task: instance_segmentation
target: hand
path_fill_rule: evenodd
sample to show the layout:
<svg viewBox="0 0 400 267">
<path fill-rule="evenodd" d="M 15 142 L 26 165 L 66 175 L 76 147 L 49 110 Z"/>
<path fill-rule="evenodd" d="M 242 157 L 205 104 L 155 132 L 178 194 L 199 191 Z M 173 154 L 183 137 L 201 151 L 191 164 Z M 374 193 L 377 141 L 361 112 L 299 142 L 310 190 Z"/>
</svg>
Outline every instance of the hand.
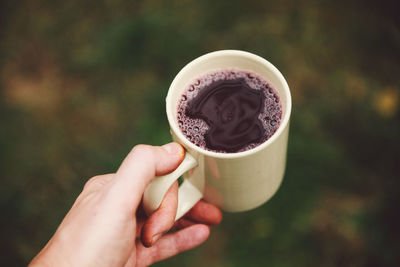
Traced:
<svg viewBox="0 0 400 267">
<path fill-rule="evenodd" d="M 170 188 L 159 209 L 147 218 L 141 206 L 141 201 L 145 188 L 154 177 L 166 174 L 174 170 L 184 158 L 184 151 L 182 147 L 174 142 L 160 147 L 137 145 L 127 156 L 116 173 L 96 176 L 89 180 L 54 235 L 42 250 L 31 262 L 29 266 L 146 266 L 202 244 L 209 236 L 209 226 L 217 224 L 221 221 L 222 215 L 219 209 L 212 205 L 203 201 L 198 202 L 181 220 L 174 222 L 177 206 L 177 182 Z M 163 235 L 174 227 L 178 231 Z"/>
</svg>

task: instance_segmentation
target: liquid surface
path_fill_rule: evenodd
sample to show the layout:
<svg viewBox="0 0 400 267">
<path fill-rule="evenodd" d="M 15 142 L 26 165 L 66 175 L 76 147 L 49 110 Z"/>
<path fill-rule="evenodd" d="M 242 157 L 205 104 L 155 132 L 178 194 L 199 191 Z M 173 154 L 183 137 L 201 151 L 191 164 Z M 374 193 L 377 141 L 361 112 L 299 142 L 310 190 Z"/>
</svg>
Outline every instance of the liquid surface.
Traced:
<svg viewBox="0 0 400 267">
<path fill-rule="evenodd" d="M 191 84 L 182 95 L 178 105 L 177 120 L 182 133 L 192 142 L 205 149 L 217 152 L 233 153 L 248 150 L 266 141 L 276 130 L 279 126 L 282 114 L 282 110 L 278 94 L 269 83 L 254 73 L 238 70 L 221 70 L 204 75 Z"/>
</svg>

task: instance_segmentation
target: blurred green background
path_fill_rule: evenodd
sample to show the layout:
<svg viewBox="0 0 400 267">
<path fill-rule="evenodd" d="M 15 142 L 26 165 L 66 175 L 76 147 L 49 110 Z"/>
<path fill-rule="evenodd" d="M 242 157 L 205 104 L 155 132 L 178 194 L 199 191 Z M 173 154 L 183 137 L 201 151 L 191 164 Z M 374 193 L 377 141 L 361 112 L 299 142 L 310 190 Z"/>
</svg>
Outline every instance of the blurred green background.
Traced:
<svg viewBox="0 0 400 267">
<path fill-rule="evenodd" d="M 292 91 L 293 107 L 286 176 L 280 190 L 267 204 L 250 212 L 225 215 L 221 225 L 213 229 L 210 239 L 201 247 L 155 265 L 165 266 L 400 266 L 400 114 L 399 110 L 400 40 L 399 5 L 395 0 L 377 1 L 287 1 L 209 1 L 178 0 L 174 1 L 127 1 L 111 0 L 89 1 L 15 1 L 3 0 L 0 4 L 0 162 L 1 175 L 0 200 L 2 216 L 0 228 L 1 266 L 24 266 L 40 250 L 51 236 L 79 193 L 86 180 L 95 175 L 115 171 L 124 157 L 135 144 L 144 143 L 158 145 L 171 141 L 164 109 L 164 100 L 170 83 L 176 74 L 186 63 L 205 53 L 222 49 L 238 49 L 250 51 L 266 58 L 279 68 L 286 78 Z"/>
</svg>

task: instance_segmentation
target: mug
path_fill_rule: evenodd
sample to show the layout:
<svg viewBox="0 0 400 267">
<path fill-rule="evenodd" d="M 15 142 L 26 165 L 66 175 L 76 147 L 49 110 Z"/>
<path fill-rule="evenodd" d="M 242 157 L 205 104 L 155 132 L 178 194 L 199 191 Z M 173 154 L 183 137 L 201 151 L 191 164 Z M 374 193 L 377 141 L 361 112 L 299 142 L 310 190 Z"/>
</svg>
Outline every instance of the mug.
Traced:
<svg viewBox="0 0 400 267">
<path fill-rule="evenodd" d="M 202 198 L 208 202 L 214 204 L 225 211 L 232 212 L 246 211 L 260 206 L 272 197 L 278 189 L 282 181 L 285 169 L 289 127 L 289 122 L 291 111 L 291 96 L 288 84 L 277 68 L 263 58 L 248 52 L 236 50 L 222 50 L 203 55 L 186 65 L 177 75 L 170 86 L 166 99 L 166 111 L 172 137 L 174 141 L 181 144 L 186 150 L 185 158 L 175 171 L 167 175 L 156 177 L 146 188 L 143 198 L 143 205 L 147 214 L 154 212 L 160 205 L 170 186 L 182 175 L 184 179 L 178 190 L 178 204 L 176 220 L 180 218 L 196 204 Z M 234 153 L 220 153 L 206 150 L 197 146 L 184 137 L 178 126 L 177 117 L 177 110 L 178 102 L 186 88 L 197 78 L 212 71 L 232 68 L 239 69 L 256 73 L 270 83 L 279 94 L 283 111 L 280 125 L 276 132 L 267 140 L 256 147 L 246 151 Z"/>
</svg>

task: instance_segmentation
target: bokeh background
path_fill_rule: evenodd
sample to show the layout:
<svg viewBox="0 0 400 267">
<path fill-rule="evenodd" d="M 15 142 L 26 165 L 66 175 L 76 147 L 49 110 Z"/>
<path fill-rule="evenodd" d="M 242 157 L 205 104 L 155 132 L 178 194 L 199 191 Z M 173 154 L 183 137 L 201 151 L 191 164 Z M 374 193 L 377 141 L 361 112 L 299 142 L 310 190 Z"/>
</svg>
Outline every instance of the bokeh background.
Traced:
<svg viewBox="0 0 400 267">
<path fill-rule="evenodd" d="M 155 265 L 169 266 L 400 266 L 400 122 L 399 117 L 400 33 L 399 6 L 396 0 L 317 1 L 313 0 L 282 1 L 230 0 L 121 1 L 117 0 L 83 1 L 77 0 L 61 1 L 17 1 L 1 0 L 0 5 L 0 164 L 1 175 L 0 202 L 1 207 L 0 248 L 2 266 L 24 266 L 44 246 L 81 190 L 86 180 L 97 174 L 114 172 L 133 145 L 141 143 L 158 145 L 171 141 L 164 109 L 164 100 L 170 83 L 175 75 L 186 63 L 207 52 L 223 49 L 243 49 L 263 56 L 279 68 L 286 78 L 292 91 L 293 107 L 286 176 L 280 190 L 268 203 L 257 209 L 246 213 L 226 214 L 221 225 L 213 229 L 211 238 L 202 247 Z"/>
</svg>

